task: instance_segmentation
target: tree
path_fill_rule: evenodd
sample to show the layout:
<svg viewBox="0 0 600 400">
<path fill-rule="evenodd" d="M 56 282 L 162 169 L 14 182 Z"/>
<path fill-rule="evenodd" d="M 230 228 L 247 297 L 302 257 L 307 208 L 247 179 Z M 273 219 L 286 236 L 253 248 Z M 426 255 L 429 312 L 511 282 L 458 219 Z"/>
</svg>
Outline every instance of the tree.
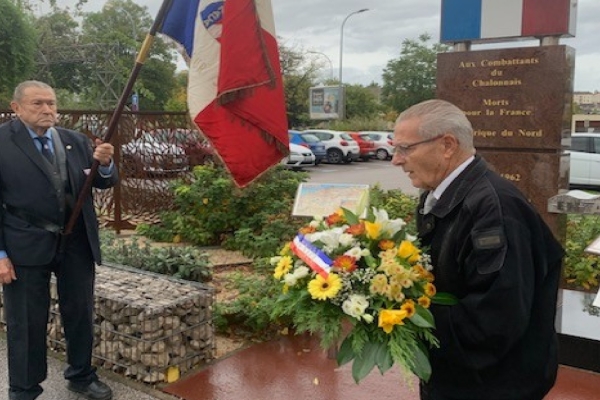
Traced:
<svg viewBox="0 0 600 400">
<path fill-rule="evenodd" d="M 346 115 L 348 119 L 360 117 L 365 118 L 377 118 L 378 114 L 382 110 L 382 106 L 380 105 L 376 94 L 378 87 L 377 85 L 368 87 L 358 84 L 353 85 L 345 85 L 346 101 Z"/>
<path fill-rule="evenodd" d="M 86 90 L 85 97 L 89 99 L 98 99 L 106 90 L 107 83 L 114 98 L 120 96 L 125 86 L 134 65 L 137 52 L 153 21 L 146 8 L 136 4 L 131 0 L 110 0 L 99 12 L 87 13 L 83 21 L 82 44 L 104 44 L 108 46 L 113 45 L 112 53 L 104 55 L 95 55 L 97 61 L 90 61 L 89 68 L 112 70 L 112 74 L 103 80 L 98 79 L 97 74 L 88 73 L 85 85 Z M 135 83 L 134 89 L 140 96 L 140 110 L 162 110 L 171 96 L 175 83 L 174 79 L 175 69 L 173 54 L 164 40 L 155 40 L 152 45 L 149 57 L 146 61 Z"/>
<path fill-rule="evenodd" d="M 312 60 L 307 58 L 304 51 L 287 47 L 280 43 L 279 47 L 280 59 L 284 85 L 288 123 L 290 127 L 297 127 L 306 126 L 309 122 L 309 89 L 316 85 L 319 66 Z"/>
<path fill-rule="evenodd" d="M 22 10 L 18 8 L 9 0 L 0 0 L 0 109 L 8 108 L 15 86 L 23 80 L 30 79 L 35 66 L 35 55 L 37 48 L 35 38 L 35 30 Z"/>
<path fill-rule="evenodd" d="M 82 71 L 83 64 L 80 56 L 75 49 L 73 45 L 78 42 L 79 32 L 79 24 L 67 10 L 56 9 L 51 13 L 37 19 L 38 36 L 37 40 L 40 50 L 40 55 L 46 63 L 41 64 L 36 74 L 36 79 L 44 81 L 57 89 L 64 89 L 70 92 L 76 93 L 80 92 L 82 84 L 82 76 L 86 73 Z M 55 62 L 59 58 L 61 62 Z"/>
<path fill-rule="evenodd" d="M 400 112 L 417 103 L 435 97 L 436 81 L 436 69 L 437 53 L 448 51 L 448 46 L 440 44 L 434 44 L 429 48 L 428 41 L 432 38 L 428 33 L 420 34 L 418 41 L 407 39 L 403 40 L 400 58 L 389 60 L 382 76 L 383 80 L 382 99 L 383 103 L 397 112 Z"/>
</svg>

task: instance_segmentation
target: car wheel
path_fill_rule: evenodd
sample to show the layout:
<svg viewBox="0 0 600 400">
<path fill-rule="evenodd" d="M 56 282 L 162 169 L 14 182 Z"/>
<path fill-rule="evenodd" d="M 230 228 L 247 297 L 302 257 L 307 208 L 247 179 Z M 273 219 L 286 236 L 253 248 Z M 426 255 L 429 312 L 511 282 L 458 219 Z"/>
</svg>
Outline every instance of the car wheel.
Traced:
<svg viewBox="0 0 600 400">
<path fill-rule="evenodd" d="M 328 162 L 334 164 L 338 164 L 342 162 L 344 157 L 342 151 L 338 149 L 329 149 L 327 153 L 327 158 Z"/>
<path fill-rule="evenodd" d="M 389 156 L 388 152 L 384 149 L 378 149 L 376 152 L 376 158 L 379 160 L 387 160 Z"/>
</svg>

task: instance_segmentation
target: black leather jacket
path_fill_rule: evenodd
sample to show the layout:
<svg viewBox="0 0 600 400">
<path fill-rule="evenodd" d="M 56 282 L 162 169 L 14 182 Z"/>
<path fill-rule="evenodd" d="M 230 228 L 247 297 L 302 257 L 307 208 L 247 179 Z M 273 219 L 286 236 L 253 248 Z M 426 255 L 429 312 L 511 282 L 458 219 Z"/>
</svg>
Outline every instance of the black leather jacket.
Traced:
<svg viewBox="0 0 600 400">
<path fill-rule="evenodd" d="M 436 335 L 440 341 L 440 348 L 431 351 L 432 377 L 426 385 L 452 399 L 513 400 L 541 399 L 554 384 L 557 370 L 557 341 L 554 325 L 558 287 L 563 250 L 539 214 L 515 186 L 490 170 L 482 157 L 477 157 L 448 187 L 429 214 L 418 213 L 417 224 L 422 245 L 430 247 L 437 291 L 454 293 L 460 300 L 455 306 L 433 306 L 432 311 L 436 319 Z M 421 196 L 420 210 L 427 193 Z"/>
</svg>

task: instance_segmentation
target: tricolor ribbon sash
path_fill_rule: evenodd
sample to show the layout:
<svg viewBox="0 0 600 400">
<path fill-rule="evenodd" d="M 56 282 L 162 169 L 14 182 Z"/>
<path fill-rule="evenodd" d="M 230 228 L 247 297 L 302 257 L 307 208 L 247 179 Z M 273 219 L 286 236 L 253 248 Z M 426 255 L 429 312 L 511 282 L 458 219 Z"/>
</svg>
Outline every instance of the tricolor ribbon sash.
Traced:
<svg viewBox="0 0 600 400">
<path fill-rule="evenodd" d="M 290 247 L 292 251 L 314 271 L 326 279 L 331 269 L 332 261 L 325 253 L 315 246 L 309 241 L 302 234 L 298 234 L 291 243 Z"/>
</svg>

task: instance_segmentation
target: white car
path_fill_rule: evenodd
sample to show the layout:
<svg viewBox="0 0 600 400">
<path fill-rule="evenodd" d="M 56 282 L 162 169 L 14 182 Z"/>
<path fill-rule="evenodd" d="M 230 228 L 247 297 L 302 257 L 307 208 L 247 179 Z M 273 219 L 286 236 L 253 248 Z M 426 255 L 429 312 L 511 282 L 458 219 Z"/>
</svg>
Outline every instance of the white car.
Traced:
<svg viewBox="0 0 600 400">
<path fill-rule="evenodd" d="M 315 166 L 315 160 L 316 158 L 314 154 L 310 149 L 300 145 L 292 143 L 290 143 L 289 146 L 290 151 L 289 155 L 284 158 L 280 163 L 290 169 L 298 170 L 304 167 L 308 167 Z"/>
<path fill-rule="evenodd" d="M 375 144 L 375 157 L 379 160 L 386 160 L 392 158 L 394 150 L 392 143 L 392 137 L 393 133 L 384 131 L 360 131 L 360 135 L 367 134 Z"/>
<path fill-rule="evenodd" d="M 571 187 L 589 187 L 600 188 L 600 133 L 591 133 L 572 133 L 571 136 L 570 156 L 570 177 L 569 182 Z"/>
<path fill-rule="evenodd" d="M 165 140 L 164 135 L 154 132 L 144 132 L 141 137 L 121 146 L 122 165 L 128 170 L 128 175 L 159 174 L 167 174 L 184 172 L 189 170 L 189 161 L 187 156 L 183 147 L 169 142 Z"/>
<path fill-rule="evenodd" d="M 304 133 L 309 133 L 316 136 L 325 144 L 327 154 L 326 161 L 333 164 L 348 163 L 359 159 L 360 155 L 360 149 L 358 143 L 346 132 L 330 130 L 311 130 L 301 131 Z"/>
</svg>

